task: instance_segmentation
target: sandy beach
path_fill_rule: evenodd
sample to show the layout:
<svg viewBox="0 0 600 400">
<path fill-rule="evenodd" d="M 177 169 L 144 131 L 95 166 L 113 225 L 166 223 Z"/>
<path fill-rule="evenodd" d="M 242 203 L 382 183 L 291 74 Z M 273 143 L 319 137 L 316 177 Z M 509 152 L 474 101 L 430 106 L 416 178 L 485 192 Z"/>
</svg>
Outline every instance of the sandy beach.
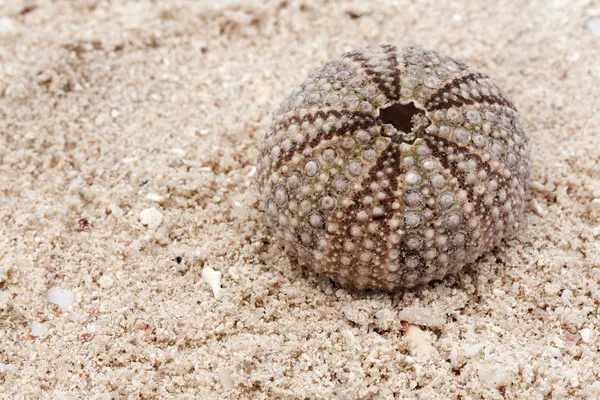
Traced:
<svg viewBox="0 0 600 400">
<path fill-rule="evenodd" d="M 249 0 L 245 1 L 99 1 L 0 0 L 0 399 L 600 399 L 600 80 L 600 2 L 596 0 L 418 1 Z M 463 60 L 497 80 L 513 98 L 529 134 L 534 162 L 530 198 L 516 234 L 456 276 L 397 294 L 342 289 L 328 279 L 291 263 L 268 229 L 264 215 L 258 211 L 255 178 L 258 147 L 280 102 L 313 70 L 334 56 L 369 43 L 417 44 Z M 415 324 L 409 333 L 401 320 Z"/>
</svg>

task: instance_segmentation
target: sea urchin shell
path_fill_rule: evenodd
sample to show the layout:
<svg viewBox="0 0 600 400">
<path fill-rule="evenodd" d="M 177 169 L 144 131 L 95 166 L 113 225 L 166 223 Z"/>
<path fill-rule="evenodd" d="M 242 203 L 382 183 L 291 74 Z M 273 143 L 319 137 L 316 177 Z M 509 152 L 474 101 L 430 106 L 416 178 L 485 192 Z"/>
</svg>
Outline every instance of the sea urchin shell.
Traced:
<svg viewBox="0 0 600 400">
<path fill-rule="evenodd" d="M 288 97 L 274 116 L 274 121 L 261 146 L 257 172 L 261 203 L 276 234 L 285 245 L 286 251 L 300 262 L 346 286 L 380 289 L 388 291 L 423 284 L 456 272 L 496 245 L 515 228 L 517 217 L 522 213 L 527 193 L 531 160 L 527 136 L 514 104 L 496 82 L 458 60 L 418 47 L 397 48 L 391 45 L 372 45 L 342 55 L 316 70 Z"/>
</svg>

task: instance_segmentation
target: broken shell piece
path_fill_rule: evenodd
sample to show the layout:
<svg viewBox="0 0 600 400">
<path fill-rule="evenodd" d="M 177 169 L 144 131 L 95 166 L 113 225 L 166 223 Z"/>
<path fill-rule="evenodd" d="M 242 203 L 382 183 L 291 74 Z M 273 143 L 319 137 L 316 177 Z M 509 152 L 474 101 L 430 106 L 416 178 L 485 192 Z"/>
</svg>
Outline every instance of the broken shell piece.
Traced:
<svg viewBox="0 0 600 400">
<path fill-rule="evenodd" d="M 221 276 L 221 272 L 215 270 L 210 267 L 204 267 L 201 274 L 202 279 L 203 279 L 208 283 L 212 290 L 215 298 L 219 299 L 220 290 L 221 288 L 220 284 Z"/>
<path fill-rule="evenodd" d="M 47 300 L 51 303 L 58 305 L 63 311 L 74 305 L 76 299 L 75 295 L 72 291 L 68 290 L 61 289 L 57 287 L 53 287 L 48 290 L 46 296 Z"/>
<path fill-rule="evenodd" d="M 409 325 L 405 330 L 405 334 L 412 343 L 412 351 L 414 355 L 428 355 L 433 353 L 434 349 L 423 331 L 417 326 L 413 325 Z"/>
<path fill-rule="evenodd" d="M 139 215 L 140 222 L 147 227 L 152 230 L 156 230 L 160 226 L 163 221 L 164 217 L 160 211 L 153 207 L 142 210 Z"/>
<path fill-rule="evenodd" d="M 47 324 L 41 323 L 35 321 L 32 323 L 31 330 L 31 336 L 35 337 L 39 337 L 41 338 L 45 337 L 48 333 L 49 328 Z"/>
<path fill-rule="evenodd" d="M 445 317 L 436 311 L 430 308 L 416 307 L 411 307 L 409 308 L 405 308 L 399 312 L 398 317 L 401 320 L 406 321 L 413 324 L 420 325 L 424 325 L 430 327 L 438 327 L 444 325 L 446 321 Z"/>
<path fill-rule="evenodd" d="M 232 374 L 230 370 L 226 368 L 218 368 L 217 372 L 219 379 L 225 390 L 230 390 L 234 388 L 234 383 L 232 378 Z"/>
</svg>

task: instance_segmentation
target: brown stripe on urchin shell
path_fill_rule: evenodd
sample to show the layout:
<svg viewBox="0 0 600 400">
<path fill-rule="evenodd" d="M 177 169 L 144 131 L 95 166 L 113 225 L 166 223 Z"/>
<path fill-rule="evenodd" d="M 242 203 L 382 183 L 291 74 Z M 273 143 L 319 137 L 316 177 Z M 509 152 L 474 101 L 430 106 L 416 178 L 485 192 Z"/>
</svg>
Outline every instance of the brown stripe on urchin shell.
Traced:
<svg viewBox="0 0 600 400">
<path fill-rule="evenodd" d="M 480 79 L 490 79 L 488 76 L 480 72 L 472 72 L 465 75 L 456 77 L 432 94 L 426 102 L 424 107 L 428 110 L 437 109 L 446 109 L 452 107 L 461 107 L 466 105 L 470 105 L 478 103 L 484 103 L 488 105 L 492 105 L 497 104 L 511 109 L 516 111 L 516 107 L 511 101 L 504 97 L 491 94 L 489 96 L 481 94 L 475 99 L 473 96 L 465 97 L 460 93 L 454 93 L 453 89 L 459 89 L 462 84 L 468 85 Z M 447 93 L 457 98 L 451 98 L 447 99 L 443 96 Z"/>
<path fill-rule="evenodd" d="M 377 173 L 382 172 L 389 168 L 393 169 L 390 174 L 385 175 L 385 178 L 389 179 L 389 186 L 380 188 L 386 194 L 386 198 L 377 202 L 383 208 L 384 212 L 383 216 L 392 215 L 392 204 L 394 200 L 394 191 L 397 190 L 400 167 L 400 147 L 392 141 L 387 148 L 379 155 L 374 164 L 370 169 L 361 183 L 362 189 L 355 193 L 352 199 L 350 206 L 344 211 L 351 222 L 347 224 L 344 234 L 337 237 L 338 241 L 338 247 L 343 249 L 343 243 L 346 238 L 352 237 L 351 232 L 353 223 L 359 224 L 357 215 L 362 209 L 362 200 L 368 196 L 375 197 L 374 191 L 371 187 L 372 183 L 377 181 Z M 387 242 L 390 234 L 390 227 L 385 218 L 381 218 L 383 223 L 378 231 L 377 236 L 368 236 L 375 244 L 374 249 L 380 259 L 380 266 L 387 260 L 389 251 Z M 353 252 L 352 257 L 354 262 L 358 262 L 357 259 L 361 252 Z M 373 262 L 369 262 L 371 271 L 371 276 L 375 266 Z M 380 218 L 375 217 L 372 221 L 376 221 Z M 361 239 L 367 237 L 363 235 Z"/>
<path fill-rule="evenodd" d="M 375 166 L 380 171 L 384 171 L 389 168 L 392 172 L 386 176 L 389 180 L 389 187 L 383 188 L 386 198 L 380 202 L 384 212 L 384 216 L 389 216 L 394 214 L 393 204 L 396 199 L 395 193 L 399 188 L 398 178 L 401 170 L 401 149 L 397 142 L 392 142 L 388 148 L 379 158 Z M 381 263 L 378 268 L 387 268 L 385 261 L 389 262 L 390 248 L 388 243 L 391 233 L 391 228 L 388 220 L 383 218 L 381 229 L 381 242 L 377 243 L 381 251 Z M 387 285 L 387 282 L 382 283 Z"/>
<path fill-rule="evenodd" d="M 431 109 L 440 104 L 443 100 L 443 95 L 450 92 L 451 93 L 453 89 L 458 88 L 462 83 L 467 84 L 474 80 L 483 78 L 487 78 L 487 76 L 480 72 L 471 72 L 465 75 L 457 76 L 451 80 L 441 87 L 428 98 L 425 102 L 425 109 Z"/>
<path fill-rule="evenodd" d="M 516 111 L 516 108 L 513 103 L 502 97 L 493 95 L 487 96 L 483 95 L 476 99 L 472 98 L 473 97 L 466 98 L 460 95 L 456 95 L 459 99 L 451 99 L 448 101 L 443 102 L 436 106 L 438 110 L 439 109 L 444 109 L 452 107 L 461 107 L 467 105 L 479 104 L 492 105 L 497 104 L 511 109 Z"/>
<path fill-rule="evenodd" d="M 463 172 L 458 169 L 455 162 L 451 162 L 446 151 L 439 150 L 440 144 L 444 147 L 451 147 L 455 149 L 459 147 L 456 143 L 437 137 L 424 137 L 424 139 L 431 151 L 433 156 L 440 161 L 442 167 L 449 171 L 451 176 L 455 177 L 458 181 L 461 188 L 462 186 L 467 193 L 468 199 L 479 207 L 483 204 L 481 204 L 482 199 L 477 198 L 475 195 L 473 186 L 467 184 Z"/>
<path fill-rule="evenodd" d="M 354 131 L 360 129 L 366 129 L 378 124 L 377 119 L 373 116 L 367 113 L 357 111 L 341 110 L 330 110 L 326 111 L 319 111 L 305 115 L 302 118 L 298 116 L 293 116 L 280 121 L 276 125 L 277 129 L 287 129 L 293 122 L 300 126 L 305 122 L 314 123 L 319 117 L 325 121 L 331 116 L 338 118 L 344 116 L 348 117 L 352 124 L 347 122 L 338 127 L 334 126 L 327 132 L 321 129 L 315 137 L 309 140 L 308 139 L 301 143 L 293 143 L 289 150 L 282 152 L 272 169 L 277 170 L 284 163 L 288 162 L 295 154 L 303 152 L 307 147 L 312 148 L 322 141 L 338 136 L 350 131 Z"/>
<path fill-rule="evenodd" d="M 386 61 L 391 64 L 387 71 L 392 71 L 391 76 L 376 71 L 367 65 L 368 59 L 367 61 L 362 52 L 355 51 L 346 53 L 341 58 L 349 58 L 350 60 L 358 62 L 364 70 L 365 74 L 373 81 L 384 95 L 390 100 L 396 100 L 399 98 L 400 88 L 400 72 L 398 68 L 398 61 L 396 47 L 392 45 L 384 45 L 380 47 L 387 53 Z M 392 78 L 391 88 L 386 78 L 391 78 Z"/>
<path fill-rule="evenodd" d="M 451 147 L 453 150 L 453 154 L 461 153 L 465 155 L 465 161 L 474 160 L 477 162 L 477 168 L 486 170 L 488 177 L 493 177 L 498 183 L 498 188 L 503 188 L 510 192 L 509 183 L 506 178 L 493 171 L 492 167 L 487 163 L 482 160 L 481 156 L 475 153 L 469 152 L 469 149 L 454 142 L 440 137 L 427 136 L 423 138 L 431 150 L 434 157 L 438 159 L 444 168 L 450 171 L 451 176 L 455 177 L 458 181 L 461 187 L 466 191 L 469 201 L 475 204 L 482 217 L 487 217 L 486 213 L 482 213 L 487 207 L 483 202 L 485 197 L 477 196 L 474 192 L 474 186 L 467 183 L 463 172 L 457 168 L 457 161 L 450 161 L 446 151 L 440 151 L 439 146 L 440 141 L 442 146 L 446 148 Z M 505 213 L 502 211 L 501 217 Z"/>
</svg>

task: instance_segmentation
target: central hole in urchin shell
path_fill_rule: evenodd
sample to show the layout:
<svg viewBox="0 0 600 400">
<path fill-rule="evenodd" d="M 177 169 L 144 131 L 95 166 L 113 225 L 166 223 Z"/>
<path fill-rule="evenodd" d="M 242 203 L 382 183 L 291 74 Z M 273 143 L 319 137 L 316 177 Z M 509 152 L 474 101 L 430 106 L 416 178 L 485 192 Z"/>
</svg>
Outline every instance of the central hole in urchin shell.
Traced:
<svg viewBox="0 0 600 400">
<path fill-rule="evenodd" d="M 383 124 L 390 124 L 397 130 L 406 134 L 414 132 L 416 135 L 422 126 L 414 126 L 423 124 L 419 123 L 426 118 L 423 110 L 416 107 L 412 101 L 406 104 L 394 103 L 386 107 L 379 108 L 379 117 Z"/>
</svg>

